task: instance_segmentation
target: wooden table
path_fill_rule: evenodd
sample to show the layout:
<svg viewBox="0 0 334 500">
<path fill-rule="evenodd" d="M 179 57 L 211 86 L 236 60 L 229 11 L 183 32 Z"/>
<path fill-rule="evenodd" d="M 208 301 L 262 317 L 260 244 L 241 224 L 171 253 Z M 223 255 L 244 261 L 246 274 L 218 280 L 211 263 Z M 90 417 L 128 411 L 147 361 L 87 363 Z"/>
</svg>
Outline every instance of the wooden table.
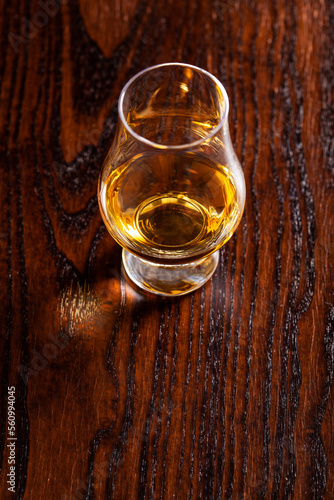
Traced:
<svg viewBox="0 0 334 500">
<path fill-rule="evenodd" d="M 259 498 L 332 499 L 334 495 L 333 381 L 334 371 L 334 264 L 333 260 L 334 114 L 333 101 L 334 1 L 247 0 L 183 0 L 159 2 L 150 0 L 15 0 L 1 3 L 1 190 L 1 400 L 1 499 L 47 500 L 70 499 L 254 499 Z M 222 81 L 230 97 L 229 123 L 234 146 L 243 166 L 248 189 L 245 215 L 233 239 L 221 251 L 220 266 L 205 287 L 187 296 L 171 300 L 142 294 L 128 283 L 121 271 L 121 250 L 102 225 L 96 194 L 99 171 L 114 135 L 119 92 L 130 77 L 145 67 L 168 61 L 188 62 L 209 70 Z"/>
</svg>

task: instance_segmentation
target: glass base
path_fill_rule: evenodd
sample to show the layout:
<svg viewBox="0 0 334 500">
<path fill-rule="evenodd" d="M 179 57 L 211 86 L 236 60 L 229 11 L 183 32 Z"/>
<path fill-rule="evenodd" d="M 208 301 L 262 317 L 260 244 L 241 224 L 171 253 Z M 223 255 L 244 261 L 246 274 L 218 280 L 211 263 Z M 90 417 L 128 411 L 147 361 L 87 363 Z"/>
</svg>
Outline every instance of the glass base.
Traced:
<svg viewBox="0 0 334 500">
<path fill-rule="evenodd" d="M 183 295 L 195 290 L 205 284 L 210 278 L 214 272 L 217 266 L 219 258 L 219 250 L 208 256 L 186 264 L 180 264 L 164 265 L 150 262 L 142 258 L 138 257 L 123 249 L 123 264 L 126 272 L 129 277 L 136 285 L 145 290 L 159 295 L 172 296 Z"/>
</svg>

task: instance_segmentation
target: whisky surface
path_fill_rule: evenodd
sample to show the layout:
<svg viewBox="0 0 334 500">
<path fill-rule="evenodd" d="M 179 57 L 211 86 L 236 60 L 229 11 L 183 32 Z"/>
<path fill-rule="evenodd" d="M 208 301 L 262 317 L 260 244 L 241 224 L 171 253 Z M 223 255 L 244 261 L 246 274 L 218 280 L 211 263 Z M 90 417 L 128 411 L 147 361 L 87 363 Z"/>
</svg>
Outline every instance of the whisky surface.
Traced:
<svg viewBox="0 0 334 500">
<path fill-rule="evenodd" d="M 206 255 L 219 247 L 230 238 L 241 215 L 238 204 L 236 189 L 231 174 L 226 168 L 203 156 L 193 153 L 161 151 L 139 155 L 112 171 L 101 187 L 100 199 L 106 224 L 113 237 L 124 247 L 146 258 L 150 256 L 164 259 L 187 258 L 193 255 Z"/>
</svg>

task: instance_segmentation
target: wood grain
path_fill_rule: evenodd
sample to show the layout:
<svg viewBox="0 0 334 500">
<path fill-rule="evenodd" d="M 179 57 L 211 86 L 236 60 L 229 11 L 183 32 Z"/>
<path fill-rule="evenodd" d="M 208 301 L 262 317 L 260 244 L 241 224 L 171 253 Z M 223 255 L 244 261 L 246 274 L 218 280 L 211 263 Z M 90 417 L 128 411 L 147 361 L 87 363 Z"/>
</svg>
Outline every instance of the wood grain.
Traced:
<svg viewBox="0 0 334 500">
<path fill-rule="evenodd" d="M 1 1 L 0 116 L 1 181 L 0 242 L 1 318 L 0 435 L 1 498 L 32 499 L 255 499 L 331 499 L 334 495 L 333 385 L 334 369 L 334 221 L 334 112 L 333 97 L 334 3 L 329 0 L 212 1 L 91 0 Z M 117 100 L 122 87 L 133 74 L 155 63 L 183 61 L 208 69 L 222 81 L 230 97 L 229 125 L 235 149 L 243 165 L 247 188 L 246 212 L 233 239 L 222 249 L 218 269 L 206 286 L 187 296 L 171 300 L 144 295 L 128 282 L 121 268 L 121 250 L 105 231 L 98 209 L 96 193 L 99 172 L 114 135 L 117 118 Z M 15 494 L 8 491 L 9 455 L 8 390 L 15 386 Z"/>
</svg>

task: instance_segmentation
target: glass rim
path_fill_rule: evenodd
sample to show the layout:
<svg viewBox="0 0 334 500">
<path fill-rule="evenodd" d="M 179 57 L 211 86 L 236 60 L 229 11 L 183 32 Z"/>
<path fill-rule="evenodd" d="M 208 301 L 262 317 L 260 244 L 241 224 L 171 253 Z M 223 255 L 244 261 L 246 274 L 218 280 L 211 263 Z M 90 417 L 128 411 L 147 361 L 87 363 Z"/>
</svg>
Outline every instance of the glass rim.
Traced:
<svg viewBox="0 0 334 500">
<path fill-rule="evenodd" d="M 151 66 L 135 74 L 126 84 L 122 89 L 118 103 L 118 110 L 119 116 L 123 124 L 129 133 L 140 142 L 157 149 L 168 150 L 185 150 L 202 144 L 207 140 L 213 137 L 221 129 L 227 118 L 229 109 L 229 101 L 227 93 L 222 83 L 213 75 L 209 72 L 197 66 L 185 63 L 172 62 L 170 63 L 165 63 Z M 125 95 L 130 86 L 139 78 L 146 73 L 153 70 L 164 67 L 171 67 L 176 66 L 189 68 L 203 74 L 210 79 L 217 85 L 223 96 L 225 108 L 218 124 L 204 137 L 198 140 L 192 142 L 179 145 L 173 145 L 161 144 L 151 141 L 136 133 L 127 122 L 123 112 L 123 104 Z"/>
</svg>

